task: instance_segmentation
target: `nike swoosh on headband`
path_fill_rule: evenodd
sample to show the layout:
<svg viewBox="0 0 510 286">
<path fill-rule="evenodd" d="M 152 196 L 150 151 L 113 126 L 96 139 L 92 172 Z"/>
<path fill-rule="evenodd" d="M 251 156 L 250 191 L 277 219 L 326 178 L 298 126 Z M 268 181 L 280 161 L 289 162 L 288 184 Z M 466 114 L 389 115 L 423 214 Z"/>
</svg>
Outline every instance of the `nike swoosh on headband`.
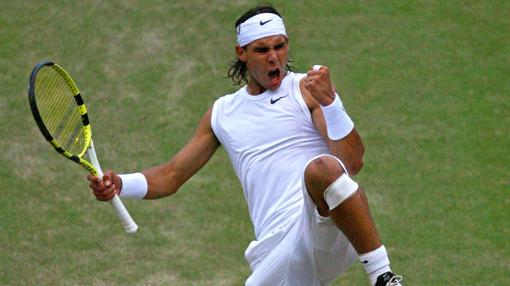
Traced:
<svg viewBox="0 0 510 286">
<path fill-rule="evenodd" d="M 261 26 L 266 24 L 271 21 L 273 20 L 271 18 L 270 20 L 264 21 L 260 21 L 259 23 Z"/>
</svg>

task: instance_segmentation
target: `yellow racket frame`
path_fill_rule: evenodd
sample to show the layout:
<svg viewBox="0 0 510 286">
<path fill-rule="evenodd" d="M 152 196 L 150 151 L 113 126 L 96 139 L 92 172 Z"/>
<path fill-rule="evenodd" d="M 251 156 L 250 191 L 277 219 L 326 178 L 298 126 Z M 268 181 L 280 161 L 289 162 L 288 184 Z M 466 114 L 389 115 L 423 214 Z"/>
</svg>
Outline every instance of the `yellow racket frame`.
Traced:
<svg viewBox="0 0 510 286">
<path fill-rule="evenodd" d="M 73 161 L 79 164 L 89 172 L 94 175 L 98 175 L 98 171 L 96 169 L 91 163 L 84 159 L 84 155 L 90 147 L 92 140 L 91 126 L 88 118 L 87 109 L 84 103 L 79 90 L 76 84 L 67 72 L 59 65 L 50 61 L 46 61 L 39 64 L 35 67 L 30 78 L 29 98 L 33 114 L 38 126 L 43 134 L 47 141 L 49 141 L 56 151 Z M 38 71 L 44 67 L 48 67 L 52 68 L 61 75 L 66 82 L 72 93 L 78 106 L 78 111 L 81 116 L 83 125 L 82 128 L 85 141 L 82 148 L 78 154 L 74 154 L 62 148 L 62 147 L 53 137 L 48 130 L 39 114 L 35 94 L 35 79 Z"/>
<path fill-rule="evenodd" d="M 60 66 L 50 61 L 46 61 L 36 65 L 31 74 L 29 81 L 29 87 L 28 94 L 30 106 L 35 120 L 40 130 L 47 141 L 53 146 L 55 150 L 63 155 L 67 158 L 79 164 L 91 174 L 102 178 L 103 174 L 96 156 L 92 139 L 91 128 L 86 107 L 81 96 L 78 88 L 68 73 Z M 54 139 L 43 121 L 37 105 L 35 90 L 37 73 L 44 67 L 50 67 L 59 73 L 66 82 L 72 93 L 75 101 L 78 106 L 78 111 L 81 117 L 83 136 L 85 141 L 79 150 L 79 154 L 74 154 L 63 148 L 58 141 Z M 117 195 L 115 195 L 110 202 L 123 225 L 125 232 L 131 234 L 137 231 L 138 227 Z M 85 152 L 87 153 L 91 162 L 84 159 Z"/>
</svg>

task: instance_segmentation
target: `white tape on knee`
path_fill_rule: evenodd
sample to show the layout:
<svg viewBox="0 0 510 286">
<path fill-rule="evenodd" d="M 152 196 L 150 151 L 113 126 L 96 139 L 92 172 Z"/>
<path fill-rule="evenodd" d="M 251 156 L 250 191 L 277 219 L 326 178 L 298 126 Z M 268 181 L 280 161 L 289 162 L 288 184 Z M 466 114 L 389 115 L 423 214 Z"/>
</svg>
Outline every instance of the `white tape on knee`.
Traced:
<svg viewBox="0 0 510 286">
<path fill-rule="evenodd" d="M 325 190 L 324 195 L 325 200 L 329 207 L 329 211 L 333 209 L 343 202 L 345 200 L 354 194 L 358 189 L 359 185 L 346 174 L 343 174 Z"/>
</svg>

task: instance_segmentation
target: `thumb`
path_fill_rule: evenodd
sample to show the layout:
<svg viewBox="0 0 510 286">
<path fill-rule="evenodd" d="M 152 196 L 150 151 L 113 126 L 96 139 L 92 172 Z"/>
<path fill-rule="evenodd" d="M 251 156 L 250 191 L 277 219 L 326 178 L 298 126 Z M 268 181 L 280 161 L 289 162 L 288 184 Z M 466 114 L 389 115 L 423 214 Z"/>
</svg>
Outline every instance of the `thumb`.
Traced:
<svg viewBox="0 0 510 286">
<path fill-rule="evenodd" d="M 111 172 L 106 172 L 103 177 L 103 182 L 105 187 L 109 187 L 111 184 Z"/>
</svg>

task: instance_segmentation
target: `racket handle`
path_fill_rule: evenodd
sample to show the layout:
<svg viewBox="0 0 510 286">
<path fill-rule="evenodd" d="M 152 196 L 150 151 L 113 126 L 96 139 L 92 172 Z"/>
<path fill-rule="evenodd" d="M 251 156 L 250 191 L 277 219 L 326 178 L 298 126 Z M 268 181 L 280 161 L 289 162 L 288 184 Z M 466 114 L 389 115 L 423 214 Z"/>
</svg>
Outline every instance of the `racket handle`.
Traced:
<svg viewBox="0 0 510 286">
<path fill-rule="evenodd" d="M 110 201 L 110 203 L 114 209 L 118 217 L 121 221 L 123 225 L 124 229 L 126 233 L 131 234 L 135 233 L 138 229 L 138 225 L 134 221 L 118 196 L 119 195 L 115 195 Z M 94 145 L 92 140 L 88 150 L 88 154 L 92 164 L 96 170 L 98 177 L 102 179 L 104 175 L 100 166 L 95 150 Z"/>
<path fill-rule="evenodd" d="M 130 215 L 122 202 L 118 196 L 119 195 L 115 195 L 110 201 L 110 203 L 114 209 L 118 217 L 121 221 L 123 226 L 126 233 L 131 234 L 135 233 L 138 229 L 138 226 L 134 221 Z"/>
</svg>

